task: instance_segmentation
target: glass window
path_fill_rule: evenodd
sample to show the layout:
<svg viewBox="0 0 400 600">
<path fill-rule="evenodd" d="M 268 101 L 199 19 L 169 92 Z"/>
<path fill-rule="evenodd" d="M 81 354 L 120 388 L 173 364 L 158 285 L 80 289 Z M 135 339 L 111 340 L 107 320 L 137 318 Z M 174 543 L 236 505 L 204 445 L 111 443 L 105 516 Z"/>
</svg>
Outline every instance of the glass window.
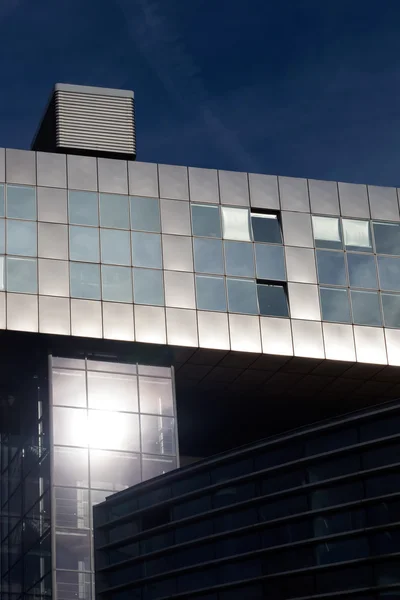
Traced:
<svg viewBox="0 0 400 600">
<path fill-rule="evenodd" d="M 69 226 L 70 250 L 70 259 L 72 260 L 90 262 L 99 262 L 99 229 L 75 226 Z"/>
<path fill-rule="evenodd" d="M 224 244 L 226 273 L 230 275 L 248 277 L 254 277 L 254 257 L 253 244 L 233 241 L 226 241 Z"/>
<path fill-rule="evenodd" d="M 346 253 L 349 274 L 350 286 L 355 287 L 378 289 L 378 287 L 376 263 L 374 255 Z"/>
<path fill-rule="evenodd" d="M 86 405 L 86 382 L 85 371 L 74 370 L 70 369 L 53 369 L 52 374 L 52 401 L 54 405 L 85 407 Z"/>
<path fill-rule="evenodd" d="M 377 326 L 382 325 L 382 321 L 381 314 L 379 296 L 377 292 L 368 292 L 351 290 L 351 298 L 353 317 L 353 321 L 355 324 Z"/>
<path fill-rule="evenodd" d="M 161 244 L 161 236 L 159 235 L 137 232 L 132 232 L 132 258 L 134 266 L 154 268 L 162 269 Z"/>
<path fill-rule="evenodd" d="M 400 259 L 378 256 L 378 268 L 379 272 L 380 288 L 383 289 L 396 291 L 400 291 Z"/>
<path fill-rule="evenodd" d="M 289 316 L 287 296 L 284 286 L 278 285 L 272 285 L 258 284 L 257 289 L 259 309 L 260 314 L 264 316 L 270 316 L 287 317 Z"/>
<path fill-rule="evenodd" d="M 248 314 L 258 314 L 258 308 L 255 281 L 251 281 L 238 279 L 231 279 L 227 278 L 228 303 L 229 311 L 232 312 Z"/>
<path fill-rule="evenodd" d="M 176 459 L 172 458 L 152 456 L 147 456 L 142 453 L 142 480 L 144 481 L 168 472 L 176 468 Z"/>
<path fill-rule="evenodd" d="M 84 448 L 76 448 L 60 447 L 54 446 L 54 466 L 53 483 L 57 485 L 79 487 L 88 487 L 88 450 Z M 83 410 L 81 414 L 87 414 Z"/>
<path fill-rule="evenodd" d="M 386 327 L 400 328 L 400 295 L 396 294 L 381 294 L 382 304 L 383 307 L 384 323 Z"/>
<path fill-rule="evenodd" d="M 37 223 L 33 223 L 11 220 L 7 220 L 7 231 L 6 235 L 7 245 L 7 253 L 10 254 L 28 256 L 37 256 Z"/>
<path fill-rule="evenodd" d="M 5 202 L 4 185 L 2 184 L 0 184 L 0 217 L 5 217 Z"/>
<path fill-rule="evenodd" d="M 108 227 L 122 229 L 129 229 L 129 209 L 128 196 L 109 194 L 100 194 L 100 225 L 103 227 Z"/>
<path fill-rule="evenodd" d="M 340 285 L 344 286 L 347 285 L 347 280 L 345 267 L 344 254 L 343 252 L 338 252 L 320 251 L 316 251 L 318 275 L 319 283 L 323 284 Z"/>
<path fill-rule="evenodd" d="M 372 252 L 372 242 L 369 221 L 352 220 L 348 219 L 343 219 L 342 222 L 344 241 L 345 246 L 347 250 L 356 250 L 364 252 Z"/>
<path fill-rule="evenodd" d="M 192 225 L 193 235 L 197 236 L 221 238 L 221 228 L 219 207 L 215 206 L 208 206 L 192 204 Z"/>
<path fill-rule="evenodd" d="M 173 418 L 167 417 L 148 415 L 141 415 L 140 419 L 141 425 L 141 432 L 142 452 L 150 454 L 167 455 L 175 455 L 175 427 Z"/>
<path fill-rule="evenodd" d="M 55 523 L 56 527 L 60 527 L 82 529 L 89 529 L 89 495 L 88 490 L 80 489 L 55 487 L 54 491 L 55 503 Z"/>
<path fill-rule="evenodd" d="M 164 292 L 162 275 L 162 271 L 157 270 L 139 269 L 134 269 L 133 280 L 134 302 L 138 304 L 159 305 L 164 305 Z"/>
<path fill-rule="evenodd" d="M 100 229 L 101 249 L 101 262 L 109 264 L 126 265 L 131 265 L 130 237 L 129 232 L 109 229 Z"/>
<path fill-rule="evenodd" d="M 131 228 L 135 230 L 153 232 L 157 233 L 160 232 L 160 215 L 159 202 L 157 198 L 130 197 L 131 215 Z"/>
<path fill-rule="evenodd" d="M 90 449 L 90 466 L 91 488 L 98 488 L 103 490 L 116 491 L 120 491 L 141 482 L 140 463 L 140 456 L 132 454 Z"/>
<path fill-rule="evenodd" d="M 340 224 L 339 218 L 313 216 L 312 219 L 315 243 L 317 248 L 336 249 L 342 249 L 342 242 Z"/>
<path fill-rule="evenodd" d="M 223 274 L 224 272 L 222 249 L 222 243 L 220 240 L 206 239 L 201 239 L 195 238 L 193 242 L 194 244 L 194 263 L 196 272 Z"/>
<path fill-rule="evenodd" d="M 144 377 L 139 377 L 140 408 L 141 412 L 165 415 L 173 415 L 174 413 L 173 407 L 172 384 L 171 380 L 167 379 Z"/>
<path fill-rule="evenodd" d="M 400 224 L 390 223 L 373 223 L 376 253 L 381 254 L 400 255 Z"/>
<path fill-rule="evenodd" d="M 262 242 L 282 244 L 282 237 L 280 223 L 277 215 L 273 214 L 260 214 L 251 213 L 251 220 L 253 235 L 253 240 L 256 242 Z"/>
<path fill-rule="evenodd" d="M 101 265 L 102 285 L 102 298 L 107 301 L 126 302 L 132 302 L 132 289 L 131 268 Z"/>
<path fill-rule="evenodd" d="M 90 533 L 79 530 L 56 530 L 56 568 L 71 571 L 90 571 L 91 566 L 90 555 Z M 61 596 L 62 587 L 57 593 Z"/>
<path fill-rule="evenodd" d="M 4 256 L 0 256 L 0 290 L 5 290 L 5 258 Z"/>
<path fill-rule="evenodd" d="M 80 263 L 70 262 L 70 286 L 71 296 L 76 298 L 95 299 L 101 300 L 100 287 L 100 266 L 98 265 L 86 263 Z"/>
<path fill-rule="evenodd" d="M 196 286 L 197 308 L 201 310 L 220 311 L 227 311 L 225 285 L 224 278 L 220 277 L 213 277 L 196 275 Z"/>
<path fill-rule="evenodd" d="M 28 259 L 7 257 L 7 290 L 10 292 L 37 293 L 37 259 Z"/>
<path fill-rule="evenodd" d="M 347 288 L 346 289 L 326 288 L 320 287 L 320 293 L 322 314 L 322 318 L 324 321 L 339 322 L 347 323 L 351 321 L 350 316 L 350 308 Z"/>
<path fill-rule="evenodd" d="M 72 224 L 98 226 L 99 221 L 98 206 L 98 197 L 96 192 L 78 191 L 69 191 L 69 222 Z"/>
<path fill-rule="evenodd" d="M 53 438 L 54 444 L 72 446 L 87 446 L 88 442 L 88 434 L 87 411 L 79 408 L 53 407 Z"/>
<path fill-rule="evenodd" d="M 35 187 L 7 185 L 7 218 L 34 220 L 36 219 L 36 194 Z"/>
<path fill-rule="evenodd" d="M 251 241 L 249 213 L 248 209 L 225 207 L 221 207 L 223 227 L 223 237 L 226 239 L 230 239 L 240 241 Z"/>
<path fill-rule="evenodd" d="M 138 452 L 140 448 L 139 431 L 139 418 L 137 414 L 113 412 L 100 410 L 88 410 L 88 429 L 89 443 L 90 447 L 105 450 L 114 450 Z"/>
<path fill-rule="evenodd" d="M 5 254 L 5 221 L 4 219 L 0 219 L 0 254 Z"/>
<path fill-rule="evenodd" d="M 116 411 L 138 412 L 137 378 L 134 376 L 112 373 L 105 373 L 88 371 L 88 407 L 92 408 L 106 410 L 111 408 Z"/>
<path fill-rule="evenodd" d="M 283 246 L 274 246 L 262 244 L 255 244 L 257 278 L 271 280 L 286 280 L 285 264 Z"/>
</svg>

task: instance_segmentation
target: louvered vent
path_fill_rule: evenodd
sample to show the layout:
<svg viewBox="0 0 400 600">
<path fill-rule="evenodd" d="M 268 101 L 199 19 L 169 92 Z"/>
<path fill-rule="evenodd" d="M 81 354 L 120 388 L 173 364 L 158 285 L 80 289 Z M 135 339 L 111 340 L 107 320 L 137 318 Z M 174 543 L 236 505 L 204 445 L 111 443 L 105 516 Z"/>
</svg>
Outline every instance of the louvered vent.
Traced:
<svg viewBox="0 0 400 600">
<path fill-rule="evenodd" d="M 134 107 L 134 94 L 130 91 L 57 84 L 55 88 L 45 115 L 32 145 L 33 150 L 126 158 L 133 160 L 136 156 L 136 145 Z"/>
</svg>

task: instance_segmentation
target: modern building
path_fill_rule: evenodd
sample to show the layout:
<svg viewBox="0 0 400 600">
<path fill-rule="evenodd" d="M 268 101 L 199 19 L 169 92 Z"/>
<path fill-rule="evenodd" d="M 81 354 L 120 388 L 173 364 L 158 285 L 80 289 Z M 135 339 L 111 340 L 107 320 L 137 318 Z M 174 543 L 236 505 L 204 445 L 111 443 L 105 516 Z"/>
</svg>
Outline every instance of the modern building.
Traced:
<svg viewBox="0 0 400 600">
<path fill-rule="evenodd" d="M 92 599 L 93 593 L 92 506 L 110 494 L 186 463 L 299 426 L 400 396 L 400 219 L 398 191 L 390 188 L 137 162 L 133 92 L 58 84 L 55 88 L 30 150 L 0 149 L 0 295 L 1 571 L 1 600 L 39 599 L 52 596 L 55 600 Z"/>
</svg>

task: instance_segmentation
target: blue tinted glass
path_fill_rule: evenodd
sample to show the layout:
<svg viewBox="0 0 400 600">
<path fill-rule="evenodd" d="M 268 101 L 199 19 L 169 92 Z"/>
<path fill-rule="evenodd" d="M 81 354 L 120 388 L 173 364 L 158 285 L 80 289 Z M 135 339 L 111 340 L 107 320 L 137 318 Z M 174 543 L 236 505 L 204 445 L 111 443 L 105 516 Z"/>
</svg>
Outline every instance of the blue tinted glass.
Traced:
<svg viewBox="0 0 400 600">
<path fill-rule="evenodd" d="M 5 290 L 5 273 L 6 269 L 5 264 L 5 260 L 6 260 L 4 256 L 0 256 L 0 290 Z"/>
<path fill-rule="evenodd" d="M 282 237 L 280 224 L 277 215 L 265 214 L 255 214 L 251 214 L 251 219 L 253 234 L 253 240 L 256 242 L 264 242 L 282 244 Z"/>
<path fill-rule="evenodd" d="M 372 252 L 372 242 L 370 226 L 370 222 L 365 220 L 343 219 L 342 223 L 344 243 L 347 250 L 353 250 L 363 252 Z"/>
<path fill-rule="evenodd" d="M 21 221 L 7 220 L 7 232 L 6 236 L 7 244 L 7 253 L 10 254 L 28 256 L 37 256 L 37 223 Z"/>
<path fill-rule="evenodd" d="M 193 235 L 198 236 L 221 238 L 221 227 L 219 207 L 215 206 L 210 206 L 198 205 L 192 204 L 192 225 Z"/>
<path fill-rule="evenodd" d="M 350 286 L 356 287 L 376 289 L 378 287 L 377 274 L 375 259 L 374 255 L 364 254 L 365 255 L 359 254 L 347 253 L 347 258 Z"/>
<path fill-rule="evenodd" d="M 286 278 L 284 257 L 283 246 L 274 246 L 262 244 L 256 244 L 256 259 L 257 279 L 275 280 L 285 280 Z"/>
<path fill-rule="evenodd" d="M 93 228 L 74 226 L 70 226 L 69 230 L 70 244 L 70 259 L 80 261 L 99 262 L 99 231 L 97 228 Z"/>
<path fill-rule="evenodd" d="M 130 236 L 129 231 L 124 231 L 108 229 L 100 229 L 101 249 L 101 262 L 109 264 L 130 265 L 131 263 Z"/>
<path fill-rule="evenodd" d="M 254 257 L 253 244 L 244 242 L 227 241 L 224 243 L 226 272 L 229 275 L 248 277 L 254 277 Z"/>
<path fill-rule="evenodd" d="M 161 236 L 153 234 L 137 232 L 132 232 L 132 258 L 134 266 L 154 268 L 162 268 L 161 245 Z"/>
<path fill-rule="evenodd" d="M 318 278 L 320 283 L 324 284 L 341 285 L 346 285 L 347 283 L 344 256 L 344 252 L 333 252 L 318 250 L 316 254 L 317 256 Z"/>
<path fill-rule="evenodd" d="M 36 219 L 36 194 L 35 187 L 7 185 L 7 217 L 12 218 L 34 220 Z"/>
<path fill-rule="evenodd" d="M 340 322 L 347 323 L 351 321 L 350 316 L 350 308 L 348 294 L 347 290 L 345 289 L 325 288 L 321 287 L 320 290 L 322 317 L 323 321 Z"/>
<path fill-rule="evenodd" d="M 0 254 L 4 254 L 5 252 L 5 221 L 4 219 L 0 219 Z"/>
<path fill-rule="evenodd" d="M 353 321 L 355 324 L 364 325 L 378 326 L 382 324 L 379 296 L 377 292 L 364 292 L 351 290 L 351 297 L 353 317 Z"/>
<path fill-rule="evenodd" d="M 396 291 L 400 291 L 400 258 L 394 258 L 378 256 L 378 268 L 379 272 L 380 288 L 383 289 Z"/>
<path fill-rule="evenodd" d="M 102 280 L 102 296 L 104 301 L 128 302 L 132 302 L 132 290 L 131 269 L 124 267 L 107 266 L 103 265 L 101 268 Z"/>
<path fill-rule="evenodd" d="M 70 262 L 70 284 L 71 296 L 76 298 L 95 299 L 100 299 L 100 267 L 99 265 L 84 263 L 78 263 Z"/>
<path fill-rule="evenodd" d="M 222 242 L 219 240 L 194 238 L 194 259 L 195 271 L 199 272 L 208 273 L 223 274 L 224 272 L 222 249 Z"/>
<path fill-rule="evenodd" d="M 258 284 L 257 287 L 259 310 L 260 314 L 266 316 L 289 317 L 288 309 L 288 305 L 286 291 L 282 285 L 270 285 Z"/>
<path fill-rule="evenodd" d="M 221 277 L 213 277 L 196 275 L 196 284 L 197 308 L 201 310 L 222 311 L 226 311 L 226 296 L 224 279 Z"/>
<path fill-rule="evenodd" d="M 163 286 L 162 271 L 156 270 L 138 269 L 134 269 L 133 280 L 134 298 L 134 302 L 139 304 L 158 305 L 164 305 L 164 291 Z"/>
<path fill-rule="evenodd" d="M 312 218 L 313 230 L 315 242 L 315 246 L 318 248 L 335 249 L 340 249 L 343 247 L 342 240 L 342 235 L 339 218 L 313 216 Z"/>
<path fill-rule="evenodd" d="M 4 190 L 4 185 L 2 184 L 0 184 L 0 217 L 4 217 L 5 215 L 5 209 Z"/>
<path fill-rule="evenodd" d="M 128 198 L 127 196 L 107 194 L 100 194 L 100 225 L 104 227 L 108 227 L 122 229 L 130 229 L 129 220 L 129 209 Z"/>
<path fill-rule="evenodd" d="M 130 201 L 131 203 L 131 228 L 135 230 L 153 232 L 160 232 L 160 217 L 159 200 L 155 198 L 151 198 L 131 197 Z"/>
<path fill-rule="evenodd" d="M 400 255 L 400 224 L 390 223 L 373 223 L 373 227 L 375 240 L 376 253 L 383 254 Z"/>
<path fill-rule="evenodd" d="M 396 328 L 400 328 L 400 295 L 394 294 L 381 294 L 382 301 L 385 326 L 390 327 Z"/>
<path fill-rule="evenodd" d="M 98 196 L 96 192 L 74 191 L 69 191 L 69 222 L 72 224 L 97 226 L 99 222 L 98 205 Z"/>
<path fill-rule="evenodd" d="M 10 292 L 37 293 L 37 259 L 28 259 L 7 257 L 7 290 Z"/>
<path fill-rule="evenodd" d="M 258 307 L 255 281 L 251 281 L 236 279 L 231 279 L 227 278 L 228 303 L 229 311 L 232 312 L 248 314 L 258 314 Z"/>
</svg>

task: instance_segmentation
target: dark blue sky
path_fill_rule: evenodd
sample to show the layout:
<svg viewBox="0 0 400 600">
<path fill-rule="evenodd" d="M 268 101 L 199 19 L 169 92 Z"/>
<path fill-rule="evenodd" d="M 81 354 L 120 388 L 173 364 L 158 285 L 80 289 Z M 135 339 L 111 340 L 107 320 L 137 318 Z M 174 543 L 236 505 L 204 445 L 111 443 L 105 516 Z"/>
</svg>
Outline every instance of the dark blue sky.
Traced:
<svg viewBox="0 0 400 600">
<path fill-rule="evenodd" d="M 0 146 L 28 148 L 53 84 L 59 82 L 134 89 L 136 95 L 138 156 L 140 160 L 391 185 L 400 185 L 400 0 L 1 0 L 0 7 Z"/>
</svg>

